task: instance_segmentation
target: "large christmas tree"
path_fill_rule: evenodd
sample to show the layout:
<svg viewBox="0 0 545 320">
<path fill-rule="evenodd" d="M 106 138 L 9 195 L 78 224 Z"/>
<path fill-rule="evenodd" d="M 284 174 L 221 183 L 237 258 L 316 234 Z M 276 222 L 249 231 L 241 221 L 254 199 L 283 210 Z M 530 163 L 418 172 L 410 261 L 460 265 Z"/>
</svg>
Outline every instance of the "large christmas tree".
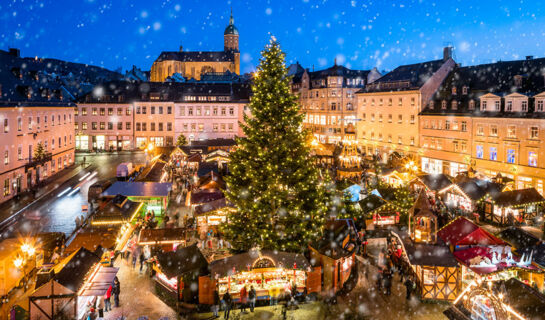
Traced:
<svg viewBox="0 0 545 320">
<path fill-rule="evenodd" d="M 223 227 L 224 234 L 235 250 L 242 251 L 255 247 L 288 251 L 303 251 L 307 244 L 321 235 L 327 212 L 328 195 L 324 182 L 319 180 L 319 173 L 311 158 L 309 146 L 305 142 L 306 132 L 301 129 L 303 117 L 295 97 L 290 90 L 290 82 L 285 65 L 285 55 L 273 37 L 263 51 L 253 84 L 253 94 L 249 107 L 252 115 L 244 118 L 245 122 L 242 127 L 246 137 L 238 139 L 238 147 L 230 156 L 231 161 L 229 165 L 231 175 L 226 178 L 227 185 L 226 196 L 236 206 L 237 211 L 229 216 L 229 223 Z"/>
</svg>

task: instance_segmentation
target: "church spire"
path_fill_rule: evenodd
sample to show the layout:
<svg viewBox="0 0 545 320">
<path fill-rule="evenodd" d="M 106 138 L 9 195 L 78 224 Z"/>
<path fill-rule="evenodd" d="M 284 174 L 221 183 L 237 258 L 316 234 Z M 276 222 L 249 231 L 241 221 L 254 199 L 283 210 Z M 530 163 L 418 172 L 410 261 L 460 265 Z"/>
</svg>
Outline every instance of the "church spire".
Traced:
<svg viewBox="0 0 545 320">
<path fill-rule="evenodd" d="M 234 25 L 233 11 L 231 6 L 230 18 L 229 23 L 229 25 Z"/>
</svg>

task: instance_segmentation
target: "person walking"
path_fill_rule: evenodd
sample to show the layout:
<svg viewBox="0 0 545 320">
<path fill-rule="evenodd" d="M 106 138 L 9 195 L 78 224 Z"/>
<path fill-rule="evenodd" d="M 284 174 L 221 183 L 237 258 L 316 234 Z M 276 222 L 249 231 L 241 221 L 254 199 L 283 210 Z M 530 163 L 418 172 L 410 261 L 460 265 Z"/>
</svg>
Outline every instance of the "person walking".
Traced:
<svg viewBox="0 0 545 320">
<path fill-rule="evenodd" d="M 248 297 L 248 293 L 246 287 L 246 285 L 245 285 L 241 288 L 240 295 L 240 307 L 241 313 L 247 313 L 246 310 L 246 306 Z"/>
<path fill-rule="evenodd" d="M 119 304 L 120 286 L 120 282 L 116 275 L 116 277 L 114 279 L 114 283 L 113 285 L 112 292 L 114 296 L 114 301 L 116 309 L 118 306 L 119 308 L 120 302 Z"/>
<path fill-rule="evenodd" d="M 253 285 L 251 285 L 250 287 L 249 296 L 250 310 L 253 314 L 254 310 L 256 301 L 256 291 Z"/>
<path fill-rule="evenodd" d="M 383 273 L 384 281 L 384 285 L 386 292 L 385 294 L 388 296 L 391 295 L 392 279 L 392 273 L 390 269 L 388 267 Z"/>
<path fill-rule="evenodd" d="M 228 290 L 227 290 L 225 294 L 223 295 L 223 299 L 225 304 L 224 319 L 229 319 L 230 309 L 231 311 L 232 300 L 231 296 Z"/>
<path fill-rule="evenodd" d="M 104 309 L 105 305 L 103 296 L 99 296 L 98 298 L 97 296 L 97 300 L 98 318 L 100 319 L 104 319 Z"/>
<path fill-rule="evenodd" d="M 220 316 L 218 315 L 219 309 L 220 299 L 219 295 L 218 288 L 216 285 L 214 292 L 213 293 L 213 300 L 214 298 L 212 309 L 214 317 L 217 318 Z"/>
<path fill-rule="evenodd" d="M 145 261 L 146 260 L 144 255 L 143 250 L 140 252 L 139 259 L 140 266 L 139 273 L 141 274 L 143 269 L 143 265 Z"/>
<path fill-rule="evenodd" d="M 406 300 L 410 300 L 412 293 L 416 288 L 416 285 L 413 279 L 412 275 L 409 275 L 405 281 L 404 284 L 406 288 Z"/>
<path fill-rule="evenodd" d="M 105 306 L 105 311 L 107 312 L 112 310 L 111 303 L 111 297 L 113 288 L 112 285 L 110 285 L 106 293 L 104 298 Z"/>
</svg>

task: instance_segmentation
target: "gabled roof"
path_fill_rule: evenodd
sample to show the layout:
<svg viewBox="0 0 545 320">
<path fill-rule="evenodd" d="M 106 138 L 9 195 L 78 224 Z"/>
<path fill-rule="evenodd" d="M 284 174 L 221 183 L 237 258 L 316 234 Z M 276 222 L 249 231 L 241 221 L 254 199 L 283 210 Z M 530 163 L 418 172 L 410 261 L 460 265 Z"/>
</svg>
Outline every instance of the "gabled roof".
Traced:
<svg viewBox="0 0 545 320">
<path fill-rule="evenodd" d="M 523 205 L 535 203 L 544 202 L 545 198 L 539 194 L 535 188 L 529 188 L 527 189 L 522 189 L 510 191 L 505 191 L 500 193 L 496 195 L 493 199 L 496 205 L 504 207 Z"/>
<path fill-rule="evenodd" d="M 94 265 L 100 261 L 100 257 L 85 248 L 82 247 L 56 265 L 53 269 L 55 273 L 54 278 L 56 282 L 69 289 L 75 292 L 77 292 L 85 280 L 85 276 Z M 38 288 L 45 283 L 36 282 L 36 288 Z"/>
<path fill-rule="evenodd" d="M 213 62 L 234 61 L 234 52 L 230 51 L 163 51 L 155 61 L 155 62 L 170 61 L 193 62 Z"/>
<path fill-rule="evenodd" d="M 449 249 L 439 238 L 435 244 L 416 243 L 412 241 L 407 233 L 403 231 L 396 232 L 402 243 L 410 263 L 413 265 L 428 266 L 456 267 L 458 263 Z"/>
<path fill-rule="evenodd" d="M 171 190 L 172 184 L 170 183 L 144 182 L 132 182 L 118 181 L 113 184 L 106 190 L 101 194 L 104 196 L 111 196 L 122 195 L 130 197 L 164 197 L 168 196 Z"/>
<path fill-rule="evenodd" d="M 140 243 L 145 243 L 167 241 L 182 241 L 186 239 L 187 229 L 183 228 L 169 228 L 151 229 L 147 228 L 141 230 L 139 234 L 138 241 Z"/>
<path fill-rule="evenodd" d="M 496 235 L 500 238 L 508 243 L 512 246 L 517 250 L 523 249 L 529 247 L 534 246 L 540 243 L 540 239 L 536 237 L 528 232 L 518 227 L 512 226 L 508 227 Z"/>
<path fill-rule="evenodd" d="M 376 195 L 372 194 L 371 194 L 359 201 L 359 204 L 363 212 L 367 214 L 368 213 L 373 211 L 381 207 L 387 203 L 384 199 Z"/>
<path fill-rule="evenodd" d="M 114 197 L 114 198 L 99 205 L 97 212 L 91 217 L 92 221 L 117 221 L 121 220 L 124 221 L 129 221 L 140 205 L 142 203 L 128 200 L 126 196 L 118 195 Z"/>
<path fill-rule="evenodd" d="M 215 211 L 226 207 L 231 207 L 231 208 L 235 207 L 231 204 L 227 202 L 226 198 L 220 198 L 222 199 L 215 200 L 208 202 L 202 204 L 195 207 L 194 213 L 197 215 L 200 215 Z"/>
<path fill-rule="evenodd" d="M 505 242 L 489 233 L 464 217 L 459 217 L 453 220 L 438 231 L 437 235 L 448 245 L 456 246 L 463 245 L 504 245 Z"/>
<path fill-rule="evenodd" d="M 177 251 L 165 252 L 161 251 L 156 256 L 161 270 L 167 277 L 172 278 L 182 275 L 187 272 L 196 272 L 200 274 L 206 273 L 208 262 L 195 243 L 193 245 L 186 247 L 178 246 Z"/>
<path fill-rule="evenodd" d="M 444 174 L 425 174 L 423 175 L 419 175 L 418 178 L 429 190 L 434 191 L 439 191 L 451 185 L 452 181 L 450 177 Z"/>
<path fill-rule="evenodd" d="M 345 77 L 350 78 L 356 78 L 358 77 L 366 80 L 367 75 L 369 74 L 370 70 L 353 70 L 340 65 L 336 64 L 326 69 L 317 71 L 309 72 L 310 78 L 311 80 L 318 79 L 324 79 L 328 77 L 335 76 Z"/>
<path fill-rule="evenodd" d="M 347 237 L 353 241 L 358 237 L 356 228 L 352 219 L 340 219 L 336 220 L 332 220 L 327 222 L 324 228 L 323 236 L 315 242 L 309 245 L 321 254 L 336 260 L 337 259 L 350 255 L 353 251 L 348 246 L 343 248 L 343 242 Z"/>
<path fill-rule="evenodd" d="M 190 197 L 190 201 L 191 205 L 208 203 L 217 200 L 221 199 L 225 197 L 222 191 L 217 189 L 203 189 L 205 190 L 200 190 L 193 192 L 191 192 Z"/>
<path fill-rule="evenodd" d="M 359 92 L 377 92 L 392 91 L 415 90 L 420 89 L 425 83 L 445 62 L 445 61 L 441 59 L 408 65 L 404 65 L 400 66 L 376 80 L 373 83 L 369 84 Z"/>
<path fill-rule="evenodd" d="M 456 183 L 450 186 L 453 188 L 457 188 L 463 193 L 471 200 L 475 201 L 479 200 L 483 198 L 488 194 L 493 196 L 501 192 L 502 186 L 501 184 L 489 181 L 483 179 L 471 178 L 464 177 L 463 180 L 456 176 Z M 447 191 L 446 188 L 442 190 Z"/>
</svg>

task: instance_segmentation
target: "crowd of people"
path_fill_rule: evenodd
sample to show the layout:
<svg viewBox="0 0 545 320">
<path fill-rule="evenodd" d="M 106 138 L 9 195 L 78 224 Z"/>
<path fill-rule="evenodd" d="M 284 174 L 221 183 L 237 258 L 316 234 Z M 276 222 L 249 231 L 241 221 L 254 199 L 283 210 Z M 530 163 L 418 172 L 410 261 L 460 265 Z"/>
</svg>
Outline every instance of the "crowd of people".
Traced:
<svg viewBox="0 0 545 320">
<path fill-rule="evenodd" d="M 377 261 L 378 272 L 376 276 L 376 286 L 379 292 L 383 292 L 386 296 L 390 296 L 394 277 L 395 274 L 398 273 L 400 281 L 406 288 L 406 299 L 410 300 L 413 292 L 416 290 L 416 284 L 414 277 L 411 273 L 406 261 L 402 247 L 396 238 L 392 237 L 389 237 L 387 243 L 387 249 L 380 251 Z"/>
<path fill-rule="evenodd" d="M 103 296 L 99 296 L 92 302 L 88 302 L 86 308 L 86 320 L 97 320 L 104 319 L 106 312 L 112 311 L 112 304 L 111 299 L 113 296 L 114 302 L 114 307 L 116 308 L 120 307 L 120 300 L 119 298 L 121 290 L 121 285 L 119 280 L 116 276 L 112 283 L 107 290 L 107 291 Z"/>
</svg>

